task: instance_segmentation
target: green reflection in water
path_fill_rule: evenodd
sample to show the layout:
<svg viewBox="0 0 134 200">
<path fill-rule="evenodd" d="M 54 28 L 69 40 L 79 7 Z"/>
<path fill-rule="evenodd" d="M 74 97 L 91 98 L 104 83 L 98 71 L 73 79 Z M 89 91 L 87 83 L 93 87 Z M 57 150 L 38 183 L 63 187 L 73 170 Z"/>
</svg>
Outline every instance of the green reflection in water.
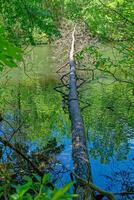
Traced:
<svg viewBox="0 0 134 200">
<path fill-rule="evenodd" d="M 58 83 L 55 71 L 55 64 L 52 57 L 52 48 L 48 46 L 43 47 L 36 47 L 26 55 L 25 60 L 25 65 L 21 65 L 20 68 L 13 69 L 11 72 L 7 73 L 9 80 L 5 85 L 0 88 L 1 94 L 0 102 L 1 106 L 1 112 L 14 128 L 21 127 L 16 135 L 15 134 L 17 142 L 24 140 L 30 140 L 34 141 L 39 140 L 41 145 L 46 145 L 48 140 L 50 140 L 54 135 L 58 134 L 59 139 L 64 134 L 69 133 L 69 125 L 68 114 L 65 114 L 62 108 L 62 99 L 61 95 L 56 92 L 53 88 Z M 7 125 L 7 132 L 9 131 Z M 4 82 L 2 75 L 1 78 Z"/>
<path fill-rule="evenodd" d="M 102 163 L 108 163 L 110 159 L 114 156 L 117 160 L 121 160 L 126 159 L 129 151 L 129 140 L 133 138 L 134 128 L 134 123 L 133 125 L 134 117 L 132 101 L 134 97 L 133 98 L 132 86 L 124 84 L 115 83 L 111 85 L 102 85 L 97 83 L 93 83 L 84 88 L 81 97 L 82 99 L 86 99 L 90 104 L 90 105 L 83 113 L 86 125 L 89 131 L 88 132 L 89 142 L 93 145 L 90 150 L 90 155 L 94 158 L 100 158 Z"/>
<path fill-rule="evenodd" d="M 54 91 L 53 87 L 58 83 L 55 71 L 56 71 L 56 66 L 55 59 L 53 56 L 53 48 L 49 46 L 40 46 L 35 48 L 26 55 L 25 62 L 26 66 L 22 65 L 18 69 L 14 69 L 5 77 L 1 75 L 1 83 L 2 87 L 0 89 L 1 95 L 0 102 L 2 115 L 8 116 L 13 127 L 16 128 L 25 122 L 16 136 L 16 140 L 22 140 L 22 139 L 35 141 L 40 139 L 42 145 L 46 145 L 48 140 L 55 135 L 61 138 L 66 134 L 70 135 L 69 115 L 63 112 L 62 105 L 62 100 L 61 95 Z M 97 83 L 97 81 L 83 87 L 80 93 L 80 97 L 83 101 L 87 101 L 91 104 L 83 112 L 85 124 L 88 132 L 89 142 L 94 144 L 89 153 L 95 158 L 100 157 L 102 163 L 107 163 L 112 156 L 115 155 L 117 159 L 125 159 L 129 150 L 129 141 L 132 137 L 132 130 L 134 118 L 132 100 L 133 102 L 133 88 L 131 85 L 116 83 L 110 85 L 107 79 L 107 84 L 103 85 Z M 8 79 L 7 84 L 3 84 L 4 80 L 6 83 L 6 78 Z M 12 115 L 13 120 L 10 119 Z"/>
</svg>

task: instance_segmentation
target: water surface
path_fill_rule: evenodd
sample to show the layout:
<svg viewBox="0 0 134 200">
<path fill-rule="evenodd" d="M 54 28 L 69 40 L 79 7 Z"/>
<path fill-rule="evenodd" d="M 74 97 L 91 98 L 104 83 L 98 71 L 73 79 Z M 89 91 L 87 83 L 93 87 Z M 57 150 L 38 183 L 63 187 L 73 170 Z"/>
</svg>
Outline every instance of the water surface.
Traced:
<svg viewBox="0 0 134 200">
<path fill-rule="evenodd" d="M 22 126 L 15 137 L 15 141 L 27 143 L 29 150 L 29 154 L 35 149 L 47 145 L 47 142 L 53 138 L 56 138 L 58 145 L 64 144 L 64 149 L 55 156 L 62 163 L 54 167 L 58 170 L 64 166 L 66 167 L 62 172 L 58 174 L 59 180 L 56 184 L 63 185 L 70 180 L 70 171 L 73 170 L 73 163 L 71 155 L 71 139 L 70 124 L 67 110 L 63 111 L 62 97 L 52 88 L 59 83 L 56 73 L 57 64 L 53 55 L 53 48 L 49 46 L 40 46 L 33 49 L 27 56 L 25 62 L 27 66 L 21 65 L 19 69 L 13 69 L 5 78 L 1 77 L 2 83 L 8 79 L 8 80 L 1 90 L 1 111 L 8 122 L 4 121 L 1 125 L 1 134 L 4 134 L 8 137 L 18 126 Z M 92 171 L 93 181 L 96 185 L 103 189 L 116 193 L 126 191 L 134 191 L 134 130 L 132 127 L 131 110 L 124 117 L 122 112 L 127 112 L 127 103 L 125 98 L 115 99 L 114 92 L 116 87 L 117 97 L 121 95 L 124 85 L 120 91 L 119 89 L 119 85 L 110 86 L 106 89 L 96 83 L 84 87 L 85 91 L 81 95 L 80 93 L 82 99 L 91 102 L 91 106 L 82 112 L 85 122 L 88 141 L 88 146 L 90 157 L 90 162 Z M 117 200 L 126 199 L 134 199 L 134 196 L 130 195 L 124 196 L 116 195 Z M 110 102 L 104 100 L 108 98 Z M 105 105 L 107 103 L 108 110 Z M 119 116 L 123 116 L 121 120 Z M 113 106 L 110 111 L 110 106 Z M 113 108 L 117 108 L 116 109 L 112 111 Z"/>
</svg>

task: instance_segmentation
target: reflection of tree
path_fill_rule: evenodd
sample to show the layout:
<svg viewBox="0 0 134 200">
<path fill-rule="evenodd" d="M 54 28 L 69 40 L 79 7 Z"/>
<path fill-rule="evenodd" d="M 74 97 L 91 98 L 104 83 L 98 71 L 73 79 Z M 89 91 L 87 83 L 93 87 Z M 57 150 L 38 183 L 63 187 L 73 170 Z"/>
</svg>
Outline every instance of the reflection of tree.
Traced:
<svg viewBox="0 0 134 200">
<path fill-rule="evenodd" d="M 90 154 L 95 158 L 100 158 L 100 159 L 102 163 L 107 163 L 114 155 L 117 160 L 121 160 L 126 159 L 128 153 L 130 148 L 129 149 L 129 145 L 127 135 L 124 138 L 125 133 L 119 134 L 116 132 L 115 131 L 111 132 L 103 132 L 95 131 L 97 132 L 92 132 L 89 134 L 90 148 Z"/>
<path fill-rule="evenodd" d="M 63 145 L 58 145 L 56 139 L 54 138 L 50 141 L 48 141 L 47 145 L 44 147 L 40 148 L 39 149 L 38 144 L 25 142 L 21 143 L 12 143 L 2 137 L 0 137 L 0 142 L 4 145 L 1 145 L 1 151 L 0 164 L 2 171 L 0 169 L 0 176 L 3 170 L 5 174 L 9 174 L 9 176 L 15 175 L 17 179 L 23 176 L 28 174 L 29 175 L 33 173 L 34 171 L 40 175 L 46 173 L 44 172 L 49 172 L 54 171 L 55 166 L 58 161 L 56 159 L 56 155 L 62 151 L 64 147 Z M 3 169 L 6 168 L 6 171 Z"/>
<path fill-rule="evenodd" d="M 104 175 L 104 176 L 106 179 L 106 181 L 110 182 L 110 186 L 108 182 L 107 184 L 107 189 L 111 191 L 114 191 L 115 189 L 117 185 L 120 191 L 115 195 L 117 195 L 117 199 L 122 200 L 133 200 L 134 198 L 134 194 L 127 194 L 127 192 L 129 193 L 134 192 L 134 177 L 133 170 L 130 166 L 129 168 L 119 169 L 117 171 L 117 169 L 112 172 L 111 176 L 107 175 Z M 125 191 L 125 193 L 124 194 L 120 194 L 123 192 Z M 116 191 L 117 193 L 117 190 Z"/>
<path fill-rule="evenodd" d="M 14 129 L 18 128 L 23 121 L 23 126 L 21 127 L 21 134 L 17 134 L 20 132 L 20 128 L 16 134 L 15 134 L 17 142 L 22 139 L 30 139 L 34 140 L 42 138 L 42 144 L 45 145 L 48 140 L 52 138 L 52 131 L 67 132 L 68 116 L 62 109 L 61 104 L 61 97 L 53 89 L 53 83 L 48 82 L 43 84 L 48 88 L 42 86 L 39 80 L 29 80 L 24 83 L 19 83 L 18 90 L 16 90 L 16 86 L 12 86 L 4 89 L 6 90 L 1 97 L 0 101 L 1 105 L 1 111 L 5 118 L 10 124 L 9 126 L 6 122 L 2 122 L 3 129 L 7 134 L 8 137 Z M 6 99 L 6 105 L 4 104 Z"/>
<path fill-rule="evenodd" d="M 89 102 L 90 106 L 86 108 L 86 110 L 84 113 L 84 117 L 87 127 L 89 127 L 88 135 L 91 146 L 91 155 L 95 158 L 100 157 L 102 163 L 107 163 L 111 156 L 115 156 L 118 160 L 125 159 L 129 151 L 129 144 L 128 140 L 133 137 L 133 117 L 134 117 L 132 109 L 130 109 L 130 102 L 133 98 L 132 93 L 132 88 L 127 88 L 127 86 L 118 84 L 105 86 L 95 83 L 87 86 L 86 90 L 81 93 L 81 97 Z"/>
</svg>

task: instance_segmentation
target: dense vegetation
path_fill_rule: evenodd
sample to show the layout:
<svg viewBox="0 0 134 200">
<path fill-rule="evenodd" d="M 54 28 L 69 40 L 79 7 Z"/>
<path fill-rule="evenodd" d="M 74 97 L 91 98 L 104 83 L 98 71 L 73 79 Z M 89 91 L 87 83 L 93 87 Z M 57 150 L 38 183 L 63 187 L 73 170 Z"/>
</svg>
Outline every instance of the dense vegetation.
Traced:
<svg viewBox="0 0 134 200">
<path fill-rule="evenodd" d="M 73 178 L 70 183 L 60 186 L 58 176 L 61 172 L 54 174 L 53 173 L 57 165 L 63 165 L 57 160 L 57 156 L 61 153 L 65 146 L 61 144 L 62 139 L 70 136 L 70 124 L 66 99 L 62 98 L 67 91 L 61 87 L 60 94 L 53 89 L 59 84 L 59 80 L 55 74 L 56 70 L 66 64 L 67 60 L 65 55 L 70 50 L 68 49 L 69 42 L 67 33 L 71 35 L 72 28 L 76 25 L 76 44 L 77 50 L 75 56 L 78 77 L 82 77 L 78 82 L 82 86 L 78 88 L 81 109 L 87 131 L 87 137 L 92 144 L 89 153 L 95 160 L 98 156 L 103 164 L 108 163 L 113 156 L 118 160 L 122 160 L 126 158 L 130 149 L 129 144 L 129 139 L 133 138 L 134 128 L 134 70 L 133 66 L 134 62 L 134 50 L 133 46 L 134 36 L 134 0 L 126 0 L 51 0 L 47 1 L 41 0 L 13 0 L 9 1 L 1 0 L 0 3 L 0 109 L 0 199 L 29 199 L 45 200 L 70 199 L 77 197 L 70 188 L 75 185 Z M 48 47 L 45 53 L 43 48 L 38 46 L 40 44 Z M 36 66 L 43 67 L 41 71 Z M 45 58 L 51 57 L 49 61 Z M 131 186 L 131 193 L 133 190 L 133 186 Z M 67 72 L 66 67 L 62 68 Z"/>
</svg>

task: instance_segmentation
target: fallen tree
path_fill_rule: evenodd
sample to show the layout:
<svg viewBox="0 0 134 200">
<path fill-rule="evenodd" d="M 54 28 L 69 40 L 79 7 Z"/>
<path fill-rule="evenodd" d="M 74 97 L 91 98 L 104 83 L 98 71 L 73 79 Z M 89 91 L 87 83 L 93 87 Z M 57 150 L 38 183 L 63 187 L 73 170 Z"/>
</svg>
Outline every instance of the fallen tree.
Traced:
<svg viewBox="0 0 134 200">
<path fill-rule="evenodd" d="M 69 61 L 68 61 L 57 70 L 57 74 L 59 74 L 60 78 L 61 84 L 57 85 L 54 89 L 62 95 L 63 99 L 63 101 L 68 108 L 69 113 L 70 117 L 72 133 L 72 155 L 74 163 L 74 171 L 71 171 L 71 179 L 74 180 L 75 178 L 75 189 L 74 193 L 78 194 L 77 200 L 93 200 L 99 197 L 100 198 L 101 196 L 101 200 L 105 195 L 109 200 L 115 200 L 113 193 L 100 189 L 100 188 L 93 184 L 91 170 L 90 162 L 88 152 L 87 144 L 87 140 L 85 132 L 84 124 L 81 112 L 84 109 L 88 106 L 90 106 L 90 102 L 85 102 L 79 99 L 78 98 L 78 89 L 85 83 L 89 82 L 89 80 L 78 77 L 76 72 L 78 69 L 81 70 L 81 68 L 76 67 L 74 56 L 76 52 L 78 51 L 74 52 L 75 40 L 75 27 L 72 33 L 72 40 L 71 47 L 69 55 Z M 85 104 L 84 108 L 80 108 L 79 102 L 80 103 L 81 102 Z M 92 75 L 94 78 L 94 70 L 93 72 L 91 68 Z M 78 82 L 78 81 L 83 81 L 79 83 Z M 68 66 L 69 64 L 69 68 L 68 70 Z"/>
<path fill-rule="evenodd" d="M 87 146 L 86 141 L 86 137 L 85 133 L 83 120 L 81 114 L 78 100 L 77 87 L 76 77 L 75 70 L 75 64 L 73 54 L 74 54 L 74 50 L 75 36 L 74 38 L 75 31 L 75 27 L 72 34 L 72 41 L 69 59 L 70 72 L 69 73 L 69 91 L 68 102 L 70 118 L 71 122 L 72 132 L 72 153 L 74 164 L 74 170 L 75 174 L 79 176 L 81 178 L 87 181 L 92 181 L 91 170 L 89 159 Z M 75 192 L 80 196 L 76 199 L 83 200 L 90 200 L 94 199 L 93 191 L 86 185 L 84 184 L 76 177 L 76 190 Z"/>
</svg>

